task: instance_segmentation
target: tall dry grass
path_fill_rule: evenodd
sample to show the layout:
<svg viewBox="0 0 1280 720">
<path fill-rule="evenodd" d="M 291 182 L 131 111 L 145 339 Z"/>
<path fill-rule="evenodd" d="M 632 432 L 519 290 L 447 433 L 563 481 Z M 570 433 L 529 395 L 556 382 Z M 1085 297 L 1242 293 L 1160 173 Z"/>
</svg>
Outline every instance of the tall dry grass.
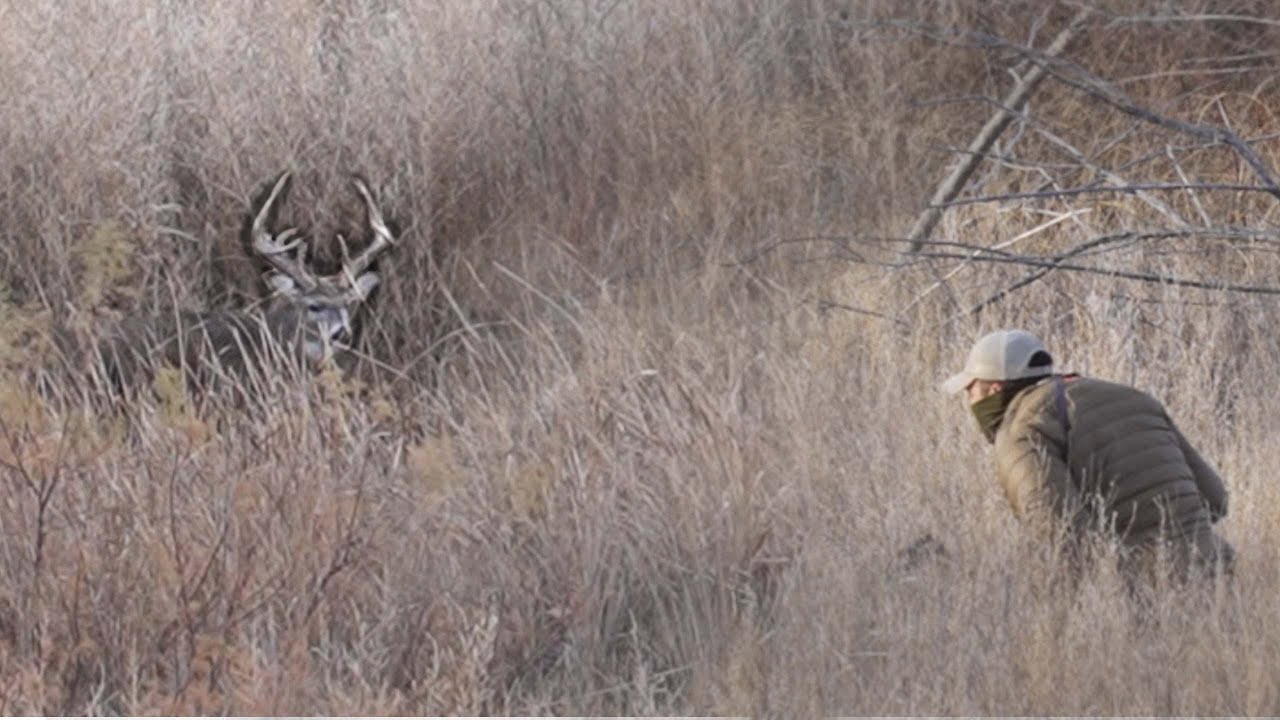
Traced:
<svg viewBox="0 0 1280 720">
<path fill-rule="evenodd" d="M 921 29 L 960 28 L 1044 45 L 1069 10 L 1021 2 L 649 2 L 225 3 L 6 4 L 1 10 L 0 333 L 0 708 L 9 713 L 447 714 L 451 713 L 1275 714 L 1277 494 L 1272 482 L 1276 303 L 1272 296 L 1201 290 L 1057 271 L 975 315 L 963 311 L 1023 276 L 1025 267 L 901 257 L 883 238 L 902 232 L 950 158 L 991 110 L 976 97 L 1004 92 L 1013 55 Z M 1221 529 L 1240 551 L 1236 581 L 1204 592 L 1165 591 L 1141 620 L 1106 562 L 1068 593 L 1010 515 L 965 408 L 935 390 L 979 331 L 1011 324 L 1037 330 L 1070 368 L 1155 392 L 1228 480 L 1233 510 Z M 297 170 L 288 220 L 314 228 L 322 262 L 338 258 L 329 232 L 361 221 L 344 173 L 369 176 L 402 237 L 364 333 L 365 368 L 266 383 L 259 406 L 204 410 L 163 382 L 123 412 L 49 405 L 32 383 L 51 327 L 98 328 L 122 316 L 241 305 L 263 291 L 238 239 L 252 196 L 283 167 Z M 1272 26 L 1228 20 L 1133 22 L 1134 7 L 1113 2 L 1072 58 L 1162 113 L 1229 126 L 1279 167 Z M 1092 182 L 1091 162 L 1147 180 L 1254 181 L 1232 152 L 1148 127 L 1050 82 L 970 190 L 990 195 Z M 1275 231 L 1276 202 L 1259 193 L 1188 192 L 1008 201 L 949 210 L 936 236 L 1036 253 L 1105 235 L 1181 221 Z M 1087 261 L 1098 267 L 1269 286 L 1277 274 L 1274 241 L 1202 238 L 1128 243 Z M 927 533 L 947 547 L 945 555 L 905 564 L 900 551 Z M 1265 2 L 1206 3 L 1182 11 L 1266 16 Z"/>
</svg>

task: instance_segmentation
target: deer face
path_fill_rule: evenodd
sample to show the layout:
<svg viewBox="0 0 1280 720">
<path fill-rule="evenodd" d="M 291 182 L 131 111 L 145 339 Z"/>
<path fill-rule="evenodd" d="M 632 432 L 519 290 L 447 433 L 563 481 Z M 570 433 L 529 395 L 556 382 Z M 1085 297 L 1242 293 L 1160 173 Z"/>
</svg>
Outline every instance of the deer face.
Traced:
<svg viewBox="0 0 1280 720">
<path fill-rule="evenodd" d="M 275 292 L 274 304 L 268 312 L 269 324 L 276 326 L 275 333 L 281 336 L 296 338 L 306 359 L 314 363 L 325 361 L 332 355 L 334 349 L 350 345 L 354 340 L 354 321 L 364 302 L 379 282 L 379 275 L 374 272 L 367 272 L 356 278 L 351 288 L 334 287 L 331 283 L 322 282 L 313 290 L 305 292 L 290 277 L 272 273 L 266 280 Z"/>
</svg>

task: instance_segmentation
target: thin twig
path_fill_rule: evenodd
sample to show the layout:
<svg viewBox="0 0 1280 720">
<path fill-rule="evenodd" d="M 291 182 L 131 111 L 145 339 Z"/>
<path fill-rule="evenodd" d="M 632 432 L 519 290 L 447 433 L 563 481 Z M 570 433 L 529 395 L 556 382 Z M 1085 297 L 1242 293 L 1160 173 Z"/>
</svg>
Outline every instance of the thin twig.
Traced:
<svg viewBox="0 0 1280 720">
<path fill-rule="evenodd" d="M 820 311 L 825 312 L 834 309 L 865 315 L 879 319 L 884 320 L 900 325 L 906 325 L 905 321 L 894 316 L 865 308 L 857 307 L 823 298 L 817 298 L 813 300 Z"/>
<path fill-rule="evenodd" d="M 864 256 L 850 248 L 855 239 L 847 236 L 820 236 L 813 236 L 781 238 L 763 245 L 739 259 L 720 263 L 720 267 L 730 267 L 750 264 L 786 245 L 823 243 L 831 245 L 845 257 L 841 258 L 860 263 L 866 262 Z"/>
<path fill-rule="evenodd" d="M 1109 24 L 1113 25 L 1134 24 L 1163 24 L 1177 22 L 1183 22 L 1200 24 L 1209 22 L 1251 24 L 1280 27 L 1280 20 L 1252 16 L 1225 14 L 1179 14 L 1171 15 L 1126 16 L 1113 18 Z"/>
<path fill-rule="evenodd" d="M 1107 245 L 1114 245 L 1126 241 L 1135 239 L 1135 234 L 1130 232 L 1125 232 L 1102 237 L 1078 245 L 1067 252 L 1053 258 L 1052 266 L 1039 268 L 1012 285 L 997 292 L 970 308 L 967 314 L 974 315 L 980 313 L 983 309 L 1000 301 L 1017 291 L 1032 284 L 1060 267 L 1067 259 L 1079 256 Z"/>
<path fill-rule="evenodd" d="M 1209 227 L 1154 228 L 1123 231 L 1102 236 L 1087 241 L 1082 247 L 1091 248 L 1125 239 L 1136 241 L 1198 239 L 1243 240 L 1274 243 L 1280 240 L 1280 229 L 1272 230 L 1225 226 Z M 952 248 L 1002 257 L 1023 257 L 998 248 L 1002 246 L 991 247 L 951 240 L 932 240 L 922 243 L 928 247 Z M 867 242 L 900 243 L 910 242 L 909 238 L 884 238 L 868 238 Z"/>
<path fill-rule="evenodd" d="M 1181 164 L 1174 153 L 1171 146 L 1166 145 L 1165 151 L 1167 156 L 1177 173 L 1180 180 L 1185 184 L 1192 185 Z M 1201 219 L 1202 223 L 1207 226 L 1213 224 L 1209 214 L 1200 200 L 1193 188 L 1188 194 Z"/>
<path fill-rule="evenodd" d="M 1275 191 L 1268 186 L 1222 183 L 1140 183 L 1120 186 L 1091 186 L 1050 190 L 964 198 L 950 201 L 933 207 L 946 208 L 977 204 L 1015 200 L 1055 198 L 1092 194 L 1135 194 L 1147 191 L 1160 190 L 1180 191 L 1186 190 L 1261 192 L 1274 195 Z"/>
<path fill-rule="evenodd" d="M 1036 129 L 1042 137 L 1074 159 L 1078 165 L 1083 165 L 1097 174 L 1112 187 L 1121 187 L 1132 184 L 1115 171 L 1096 163 L 1069 142 L 1046 127 L 1040 127 Z M 1136 191 L 1137 197 L 1177 226 L 1190 225 L 1172 208 L 1158 198 L 1145 191 Z"/>
<path fill-rule="evenodd" d="M 983 247 L 970 253 L 968 257 L 977 258 L 984 252 L 989 252 L 993 250 L 1001 250 L 1057 224 L 1061 222 L 1075 217 L 1087 211 L 1082 209 L 1064 213 L 1047 222 L 1007 240 L 990 247 Z M 946 274 L 940 274 L 935 271 L 935 282 L 908 302 L 899 312 L 900 316 L 913 308 L 932 292 L 940 287 L 945 287 L 950 291 L 948 281 L 964 268 L 963 261 Z M 910 248 L 911 254 L 916 254 L 928 244 L 926 240 L 913 238 Z M 952 303 L 958 307 L 959 303 L 954 298 L 953 294 Z"/>
<path fill-rule="evenodd" d="M 970 255 L 955 253 L 918 253 L 922 257 L 940 259 L 951 259 L 1027 266 L 1069 271 L 1182 287 L 1227 292 L 1251 294 L 1280 295 L 1280 287 L 1247 285 L 1191 279 L 1148 273 L 1107 269 L 1064 263 L 1054 258 L 1016 257 L 983 257 L 975 258 Z"/>
</svg>

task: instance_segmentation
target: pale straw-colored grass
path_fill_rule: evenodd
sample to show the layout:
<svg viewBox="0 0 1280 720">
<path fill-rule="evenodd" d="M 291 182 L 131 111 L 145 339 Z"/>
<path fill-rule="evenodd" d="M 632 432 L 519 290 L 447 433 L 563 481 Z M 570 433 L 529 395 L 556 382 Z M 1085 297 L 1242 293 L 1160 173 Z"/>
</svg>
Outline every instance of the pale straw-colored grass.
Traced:
<svg viewBox="0 0 1280 720">
<path fill-rule="evenodd" d="M 1274 444 L 1277 299 L 1057 272 L 973 316 L 960 312 L 1021 277 L 1027 269 L 953 261 L 907 262 L 879 238 L 903 231 L 949 159 L 991 109 L 961 96 L 1002 91 L 1008 57 L 940 44 L 877 20 L 980 28 L 1024 40 L 1036 22 L 1020 4 L 851 2 L 255 3 L 9 4 L 0 9 L 0 285 L 0 580 L 0 709 L 7 713 L 522 714 L 1274 714 L 1279 706 Z M 1221 528 L 1240 553 L 1232 585 L 1160 595 L 1143 621 L 1105 561 L 1071 592 L 1009 514 L 968 411 L 936 389 L 981 331 L 1013 324 L 1040 332 L 1068 368 L 1153 391 L 1228 480 L 1233 510 Z M 287 221 L 312 227 L 322 261 L 339 258 L 329 231 L 361 225 L 344 173 L 365 173 L 401 234 L 360 348 L 372 359 L 346 378 L 334 373 L 261 383 L 256 404 L 190 402 L 161 381 L 126 408 L 48 406 L 29 381 L 44 366 L 37 341 L 54 325 L 91 330 L 122 316 L 241 305 L 262 291 L 238 237 L 253 196 L 284 167 L 298 172 Z M 1099 28 L 1076 60 L 1124 85 L 1133 96 L 1179 118 L 1229 123 L 1276 167 L 1274 68 L 1195 77 L 1199 57 L 1237 53 L 1244 37 L 1202 22 Z M 978 205 L 948 212 L 937 237 L 1037 253 L 1169 219 L 1140 197 L 1120 195 Z M 1104 148 L 1132 122 L 1049 82 L 1034 101 L 1045 128 L 1113 167 L 1150 155 L 1131 174 L 1160 183 L 1179 177 L 1163 148 L 1186 140 L 1145 126 Z M 1270 244 L 1195 239 L 1139 243 L 1090 260 L 1103 267 L 1270 286 L 1279 268 Z M 972 190 L 989 194 L 1035 189 L 1050 169 L 1061 182 L 1088 183 L 1045 135 L 1027 131 L 1007 150 L 1030 162 L 984 169 Z M 1224 225 L 1275 228 L 1277 203 L 1263 194 L 1169 194 L 1167 210 Z M 1248 169 L 1225 148 L 1176 152 L 1183 173 L 1212 182 L 1252 182 Z M 946 554 L 904 564 L 902 550 L 928 534 Z"/>
</svg>

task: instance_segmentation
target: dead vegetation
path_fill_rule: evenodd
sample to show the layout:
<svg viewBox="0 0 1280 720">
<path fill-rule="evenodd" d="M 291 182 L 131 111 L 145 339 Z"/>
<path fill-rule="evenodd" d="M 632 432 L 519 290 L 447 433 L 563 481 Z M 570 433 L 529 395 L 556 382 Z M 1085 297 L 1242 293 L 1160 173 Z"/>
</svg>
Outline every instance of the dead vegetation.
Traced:
<svg viewBox="0 0 1280 720">
<path fill-rule="evenodd" d="M 1273 443 L 1278 204 L 1260 169 L 1280 166 L 1274 20 L 1267 2 L 1093 3 L 1094 13 L 944 210 L 920 252 L 909 253 L 908 230 L 949 166 L 1082 3 L 654 2 L 247 3 L 98 4 L 74 15 L 47 1 L 0 8 L 0 158 L 0 711 L 12 713 L 453 714 L 1274 714 L 1278 705 Z M 1139 385 L 1165 399 L 1181 426 L 1220 467 L 1233 497 L 1224 532 L 1240 551 L 1237 582 L 1202 593 L 1166 592 L 1141 622 L 1105 562 L 1072 593 L 1057 592 L 1053 563 L 1022 541 L 965 410 L 935 390 L 979 331 L 1012 323 L 1037 330 L 1071 369 Z M 378 178 L 377 196 L 399 239 L 354 371 L 286 375 L 254 388 L 260 407 L 193 403 L 178 377 L 164 374 L 123 415 L 79 404 L 50 405 L 43 394 L 51 329 L 134 317 L 243 307 L 266 291 L 240 240 L 255 193 L 284 166 L 296 172 L 291 217 L 319 240 L 363 217 L 344 180 L 351 171 Z M 342 249 L 319 242 L 317 260 L 337 266 Z"/>
</svg>

